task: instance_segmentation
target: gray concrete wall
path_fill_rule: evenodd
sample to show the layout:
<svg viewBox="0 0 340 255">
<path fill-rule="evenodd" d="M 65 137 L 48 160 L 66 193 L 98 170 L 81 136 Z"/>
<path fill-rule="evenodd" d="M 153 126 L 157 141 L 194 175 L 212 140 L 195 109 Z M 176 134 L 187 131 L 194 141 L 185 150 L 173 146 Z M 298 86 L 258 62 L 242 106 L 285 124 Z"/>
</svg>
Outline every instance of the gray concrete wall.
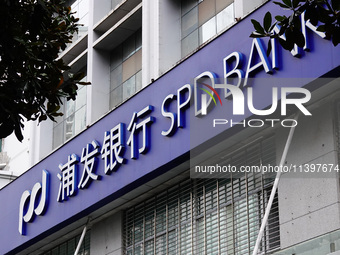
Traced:
<svg viewBox="0 0 340 255">
<path fill-rule="evenodd" d="M 339 174 L 336 172 L 328 173 L 298 174 L 283 174 L 278 190 L 280 221 L 281 249 L 288 247 L 335 230 L 340 228 L 339 191 Z M 308 117 L 302 116 L 296 129 L 286 160 L 286 165 L 295 164 L 297 165 L 318 163 L 323 164 L 338 164 L 334 124 L 334 112 L 331 102 L 320 107 L 312 112 L 313 117 Z M 289 129 L 281 129 L 277 135 L 277 160 L 280 161 L 281 156 L 288 134 Z"/>
<path fill-rule="evenodd" d="M 101 255 L 119 255 L 123 254 L 123 243 L 122 238 L 123 234 L 122 225 L 122 214 L 123 213 L 119 212 L 99 222 L 94 224 L 91 228 L 91 247 L 90 254 Z"/>
</svg>

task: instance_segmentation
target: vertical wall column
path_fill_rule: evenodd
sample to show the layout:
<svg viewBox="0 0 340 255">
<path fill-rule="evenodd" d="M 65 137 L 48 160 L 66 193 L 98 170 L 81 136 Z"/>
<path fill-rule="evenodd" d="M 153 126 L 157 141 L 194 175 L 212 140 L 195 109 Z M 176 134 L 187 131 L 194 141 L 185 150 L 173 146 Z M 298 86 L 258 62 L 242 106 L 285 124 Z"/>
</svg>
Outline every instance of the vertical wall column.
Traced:
<svg viewBox="0 0 340 255">
<path fill-rule="evenodd" d="M 53 127 L 54 123 L 52 121 L 48 120 L 49 121 L 44 121 L 38 124 L 37 121 L 32 121 L 27 123 L 30 127 L 31 132 L 30 133 L 29 140 L 30 138 L 29 145 L 29 150 L 30 158 L 29 167 L 30 167 L 37 163 L 45 157 L 52 151 L 53 141 Z"/>
<path fill-rule="evenodd" d="M 143 59 L 142 64 L 142 72 L 143 76 L 142 81 L 144 87 L 151 83 L 152 79 L 156 79 L 171 68 L 174 64 L 180 60 L 181 56 L 181 14 L 180 1 L 174 0 L 169 1 L 159 0 L 143 0 L 143 15 L 142 20 L 143 24 L 142 31 L 142 56 Z"/>
<path fill-rule="evenodd" d="M 333 108 L 331 102 L 312 110 L 312 117 L 308 116 L 300 116 L 299 122 L 296 128 L 294 138 L 287 156 L 286 161 L 287 166 L 293 165 L 305 167 L 302 173 L 297 172 L 285 173 L 282 175 L 278 190 L 280 225 L 281 249 L 284 249 L 339 229 L 340 228 L 339 187 L 339 174 L 335 171 L 331 171 L 330 168 L 325 169 L 329 164 L 338 165 L 338 154 L 335 147 L 334 138 Z M 287 131 L 286 129 L 281 129 L 277 136 L 278 154 L 283 147 L 282 139 Z M 316 171 L 308 170 L 308 167 L 312 168 L 315 167 Z M 316 164 L 321 164 L 321 169 L 317 170 L 319 166 Z"/>
<path fill-rule="evenodd" d="M 88 43 L 87 66 L 87 77 L 89 82 L 91 82 L 91 86 L 87 86 L 87 125 L 91 124 L 97 120 L 109 111 L 109 102 L 110 80 L 110 55 L 105 51 L 93 48 L 93 42 L 98 38 L 93 30 L 95 22 L 99 20 L 101 12 L 100 13 L 98 10 L 89 12 Z M 95 0 L 90 0 L 90 10 L 94 10 L 98 8 L 98 4 L 95 4 Z M 105 3 L 109 3 L 107 0 Z"/>
<path fill-rule="evenodd" d="M 181 58 L 181 2 L 177 0 L 173 0 L 169 1 L 160 1 L 159 5 L 160 11 L 159 41 L 160 52 L 159 67 L 159 75 L 161 75 L 167 71 L 178 62 Z"/>
<path fill-rule="evenodd" d="M 151 83 L 152 80 L 158 78 L 159 62 L 159 0 L 143 0 L 142 17 L 142 86 L 144 87 Z"/>
</svg>

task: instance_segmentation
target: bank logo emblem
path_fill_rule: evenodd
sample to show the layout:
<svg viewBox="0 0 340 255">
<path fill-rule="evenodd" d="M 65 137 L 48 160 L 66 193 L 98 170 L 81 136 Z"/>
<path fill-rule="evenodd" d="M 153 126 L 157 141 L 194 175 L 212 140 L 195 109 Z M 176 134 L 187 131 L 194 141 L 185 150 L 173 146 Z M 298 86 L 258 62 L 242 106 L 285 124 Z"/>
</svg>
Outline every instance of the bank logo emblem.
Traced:
<svg viewBox="0 0 340 255">
<path fill-rule="evenodd" d="M 19 209 L 19 226 L 18 230 L 21 235 L 26 235 L 26 223 L 33 222 L 35 215 L 39 216 L 44 214 L 47 208 L 49 195 L 49 172 L 46 170 L 42 170 L 42 183 L 38 182 L 33 186 L 32 190 L 28 190 L 24 191 L 21 197 Z"/>
</svg>

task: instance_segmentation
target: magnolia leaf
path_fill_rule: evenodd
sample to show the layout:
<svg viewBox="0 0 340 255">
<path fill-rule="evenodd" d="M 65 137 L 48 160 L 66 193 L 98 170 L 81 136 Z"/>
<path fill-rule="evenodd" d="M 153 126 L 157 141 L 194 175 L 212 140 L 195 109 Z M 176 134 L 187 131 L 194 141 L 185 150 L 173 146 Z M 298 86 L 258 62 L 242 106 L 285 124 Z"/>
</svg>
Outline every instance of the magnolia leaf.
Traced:
<svg viewBox="0 0 340 255">
<path fill-rule="evenodd" d="M 332 40 L 333 45 L 336 46 L 340 43 L 340 29 L 339 27 L 335 27 L 333 35 Z"/>
<path fill-rule="evenodd" d="M 292 2 L 289 0 L 282 0 L 284 4 L 288 6 L 288 7 L 292 7 Z"/>
<path fill-rule="evenodd" d="M 265 34 L 264 28 L 261 26 L 259 22 L 253 19 L 251 19 L 251 21 L 257 33 L 258 32 L 260 34 Z"/>
<path fill-rule="evenodd" d="M 305 39 L 303 33 L 299 30 L 294 30 L 294 34 L 295 42 L 297 45 L 297 46 L 301 47 L 301 48 L 305 46 Z"/>
<path fill-rule="evenodd" d="M 331 0 L 331 3 L 334 10 L 339 11 L 340 11 L 340 1 L 338 0 Z"/>
<path fill-rule="evenodd" d="M 82 85 L 91 85 L 91 82 L 77 82 L 77 84 Z"/>
<path fill-rule="evenodd" d="M 293 8 L 297 8 L 300 2 L 304 2 L 300 0 L 293 0 L 292 4 Z"/>
<path fill-rule="evenodd" d="M 287 18 L 284 16 L 277 15 L 276 17 L 275 15 L 275 19 L 280 22 L 281 22 Z"/>
<path fill-rule="evenodd" d="M 264 29 L 267 33 L 268 32 L 271 26 L 272 22 L 272 17 L 270 12 L 267 12 L 264 17 L 263 23 L 264 25 Z"/>
<path fill-rule="evenodd" d="M 268 42 L 267 53 L 266 51 L 267 56 L 269 56 L 272 50 L 272 43 L 270 39 Z"/>
<path fill-rule="evenodd" d="M 84 75 L 77 75 L 72 79 L 59 81 L 65 71 L 71 68 L 61 59 L 57 60 L 59 52 L 64 49 L 78 28 L 76 23 L 77 19 L 72 16 L 66 0 L 53 1 L 45 0 L 21 0 L 19 1 L 0 1 L 0 14 L 2 21 L 2 34 L 0 38 L 1 52 L 0 71 L 5 79 L 0 80 L 0 95 L 6 95 L 1 101 L 2 110 L 0 114 L 0 138 L 3 138 L 14 132 L 18 140 L 23 141 L 22 130 L 23 126 L 22 119 L 45 121 L 52 113 L 56 113 L 65 97 L 75 98 L 77 85 Z M 71 88 L 65 89 L 55 89 L 59 84 L 61 88 L 65 82 Z"/>
</svg>

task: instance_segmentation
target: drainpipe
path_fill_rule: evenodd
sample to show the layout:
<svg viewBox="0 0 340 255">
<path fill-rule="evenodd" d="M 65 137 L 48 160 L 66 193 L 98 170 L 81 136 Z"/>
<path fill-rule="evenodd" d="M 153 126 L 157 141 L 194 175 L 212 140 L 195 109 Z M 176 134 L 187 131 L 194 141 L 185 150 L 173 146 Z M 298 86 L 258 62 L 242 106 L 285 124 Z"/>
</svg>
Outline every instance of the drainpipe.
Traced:
<svg viewBox="0 0 340 255">
<path fill-rule="evenodd" d="M 90 217 L 89 217 L 86 224 L 85 225 L 83 230 L 79 241 L 76 249 L 74 253 L 74 255 L 78 255 L 80 249 L 86 233 L 88 225 L 89 225 L 90 221 Z"/>
<path fill-rule="evenodd" d="M 252 255 L 257 255 L 258 251 L 264 232 L 269 216 L 270 212 L 273 202 L 278 186 L 279 182 L 282 172 L 278 171 L 274 182 L 270 196 L 261 225 L 257 238 L 255 246 Z M 286 158 L 292 139 L 295 130 L 295 126 L 293 126 L 292 128 L 291 126 L 289 133 L 284 149 L 280 162 L 279 166 L 283 166 L 286 160 Z M 294 118 L 297 122 L 298 118 L 298 114 Z"/>
</svg>

